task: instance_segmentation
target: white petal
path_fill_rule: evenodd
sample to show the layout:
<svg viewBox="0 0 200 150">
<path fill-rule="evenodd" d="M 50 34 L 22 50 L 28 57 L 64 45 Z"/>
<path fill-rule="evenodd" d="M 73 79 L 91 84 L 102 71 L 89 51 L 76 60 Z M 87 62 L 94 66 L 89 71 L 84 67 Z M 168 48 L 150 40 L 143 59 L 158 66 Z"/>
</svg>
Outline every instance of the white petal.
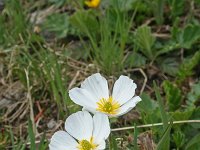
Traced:
<svg viewBox="0 0 200 150">
<path fill-rule="evenodd" d="M 137 103 L 141 101 L 141 98 L 138 96 L 136 96 L 134 97 L 126 103 L 120 107 L 120 112 L 116 115 L 117 116 L 115 117 L 120 116 L 128 112 L 133 108 L 135 107 Z"/>
<path fill-rule="evenodd" d="M 121 75 L 119 79 L 115 82 L 113 89 L 113 91 L 112 95 L 114 99 L 115 100 L 116 100 L 122 105 L 131 99 L 135 94 L 135 90 L 137 87 L 137 86 L 134 82 L 133 84 L 133 80 L 126 76 Z"/>
<path fill-rule="evenodd" d="M 75 103 L 79 105 L 83 106 L 87 108 L 87 107 L 96 109 L 97 105 L 96 103 L 98 100 L 93 97 L 92 94 L 85 89 L 78 88 L 74 88 L 69 91 L 69 96 L 72 100 Z"/>
<path fill-rule="evenodd" d="M 100 100 L 102 98 L 108 98 L 109 96 L 108 84 L 106 79 L 98 73 L 94 74 L 90 76 L 81 84 L 81 88 L 87 89 L 89 92 L 93 94 L 96 99 Z"/>
<path fill-rule="evenodd" d="M 93 123 L 92 116 L 88 113 L 90 112 L 84 111 L 80 111 L 78 112 L 73 114 L 68 117 L 65 123 L 65 129 L 70 135 L 79 140 L 84 140 L 82 139 L 90 140 L 90 139 L 92 136 L 93 127 Z"/>
<path fill-rule="evenodd" d="M 87 111 L 92 113 L 93 114 L 97 113 L 98 111 L 95 110 L 97 109 L 87 107 L 83 107 L 82 110 L 83 111 Z"/>
<path fill-rule="evenodd" d="M 52 136 L 49 146 L 50 150 L 62 150 L 64 149 L 77 150 L 78 143 L 74 140 L 76 139 L 72 139 L 74 138 L 70 136 L 67 132 L 63 131 L 58 131 Z"/>
<path fill-rule="evenodd" d="M 106 144 L 104 140 L 99 144 L 99 147 L 98 145 L 97 150 L 104 150 L 106 148 Z"/>
<path fill-rule="evenodd" d="M 104 140 L 107 139 L 110 133 L 110 126 L 108 116 L 104 114 L 98 113 L 96 113 L 93 117 L 94 126 L 93 135 L 94 139 L 94 143 L 98 144 Z"/>
</svg>

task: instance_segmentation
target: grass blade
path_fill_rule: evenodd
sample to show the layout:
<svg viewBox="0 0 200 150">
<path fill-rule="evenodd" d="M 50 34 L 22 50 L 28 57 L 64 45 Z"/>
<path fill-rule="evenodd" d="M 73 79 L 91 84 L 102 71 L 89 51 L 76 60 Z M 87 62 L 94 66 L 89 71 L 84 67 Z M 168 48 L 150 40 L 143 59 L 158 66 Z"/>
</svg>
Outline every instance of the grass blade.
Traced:
<svg viewBox="0 0 200 150">
<path fill-rule="evenodd" d="M 169 137 L 170 133 L 173 123 L 172 121 L 171 121 L 167 128 L 165 130 L 160 141 L 159 142 L 157 146 L 157 150 L 160 150 L 167 149 L 166 144 L 167 143 L 169 143 Z M 169 150 L 169 147 L 168 148 Z"/>
<path fill-rule="evenodd" d="M 163 124 L 164 131 L 166 131 L 168 127 L 168 117 L 166 112 L 164 108 L 164 104 L 162 100 L 161 96 L 159 92 L 159 90 L 155 82 L 153 83 L 156 96 L 156 98 L 158 102 L 161 114 L 161 116 Z M 168 150 L 170 146 L 170 134 L 167 132 L 165 136 L 166 139 L 165 140 L 164 144 L 165 150 Z"/>
<path fill-rule="evenodd" d="M 138 150 L 137 139 L 138 134 L 138 130 L 136 124 L 134 126 L 134 149 L 132 150 Z"/>
<path fill-rule="evenodd" d="M 113 135 L 112 133 L 109 138 L 109 144 L 110 142 L 109 146 L 109 150 L 118 150 L 116 141 L 114 136 Z"/>
<path fill-rule="evenodd" d="M 12 144 L 12 149 L 15 150 L 15 149 L 14 136 L 12 130 L 10 126 L 10 137 Z"/>
<path fill-rule="evenodd" d="M 159 90 L 155 82 L 152 84 L 154 84 L 154 88 L 156 96 L 157 102 L 158 100 L 160 110 L 163 123 L 164 128 L 167 128 L 168 126 L 168 118 L 167 113 L 166 113 L 164 108 L 164 104 L 162 100 L 161 96 L 159 92 Z"/>
<path fill-rule="evenodd" d="M 30 150 L 36 150 L 35 137 L 32 126 L 32 123 L 30 119 L 29 118 L 28 125 L 28 133 L 31 145 L 30 146 Z"/>
<path fill-rule="evenodd" d="M 45 143 L 45 133 L 43 134 L 38 147 L 38 150 L 43 150 L 47 149 L 47 143 Z"/>
</svg>

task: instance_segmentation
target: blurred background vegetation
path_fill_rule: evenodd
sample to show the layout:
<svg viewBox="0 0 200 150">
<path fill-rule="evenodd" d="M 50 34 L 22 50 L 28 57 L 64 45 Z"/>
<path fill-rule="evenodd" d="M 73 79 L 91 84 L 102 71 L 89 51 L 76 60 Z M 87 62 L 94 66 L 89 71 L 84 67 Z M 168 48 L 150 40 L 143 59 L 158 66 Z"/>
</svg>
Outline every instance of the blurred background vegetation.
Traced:
<svg viewBox="0 0 200 150">
<path fill-rule="evenodd" d="M 170 149 L 199 150 L 200 144 L 200 123 L 168 124 L 168 122 L 186 120 L 200 120 L 200 0 L 102 0 L 98 8 L 89 8 L 85 6 L 83 0 L 19 0 L 0 0 L 0 131 L 0 149 L 24 150 L 23 149 L 39 150 L 48 149 L 48 141 L 54 132 L 62 128 L 66 117 L 81 108 L 71 101 L 68 96 L 68 90 L 75 86 L 79 86 L 84 79 L 93 73 L 100 72 L 108 79 L 110 85 L 122 74 L 130 76 L 138 84 L 137 94 L 141 96 L 142 100 L 133 111 L 123 116 L 112 120 L 112 128 L 133 126 L 156 123 L 163 123 L 163 126 L 150 127 L 114 132 L 108 142 L 108 149 L 113 150 L 119 149 L 124 150 L 132 149 L 151 150 L 157 149 L 166 150 Z"/>
</svg>

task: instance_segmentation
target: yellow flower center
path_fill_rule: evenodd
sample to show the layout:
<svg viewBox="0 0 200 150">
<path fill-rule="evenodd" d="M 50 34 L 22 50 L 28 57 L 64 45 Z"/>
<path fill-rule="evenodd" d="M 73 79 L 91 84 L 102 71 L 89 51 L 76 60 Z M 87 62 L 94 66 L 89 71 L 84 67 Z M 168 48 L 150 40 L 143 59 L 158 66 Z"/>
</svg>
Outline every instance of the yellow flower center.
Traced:
<svg viewBox="0 0 200 150">
<path fill-rule="evenodd" d="M 92 138 L 91 136 L 90 141 L 86 140 L 83 140 L 79 141 L 79 144 L 78 149 L 81 150 L 95 150 L 95 149 L 98 145 L 93 143 L 93 136 Z"/>
<path fill-rule="evenodd" d="M 95 8 L 99 6 L 100 2 L 100 0 L 86 0 L 85 3 L 88 7 Z"/>
<path fill-rule="evenodd" d="M 98 107 L 99 108 L 95 109 L 101 112 L 113 115 L 117 114 L 119 110 L 120 106 L 120 104 L 116 101 L 112 99 L 114 98 L 110 97 L 107 99 L 103 98 L 99 100 L 101 101 L 97 102 Z"/>
</svg>

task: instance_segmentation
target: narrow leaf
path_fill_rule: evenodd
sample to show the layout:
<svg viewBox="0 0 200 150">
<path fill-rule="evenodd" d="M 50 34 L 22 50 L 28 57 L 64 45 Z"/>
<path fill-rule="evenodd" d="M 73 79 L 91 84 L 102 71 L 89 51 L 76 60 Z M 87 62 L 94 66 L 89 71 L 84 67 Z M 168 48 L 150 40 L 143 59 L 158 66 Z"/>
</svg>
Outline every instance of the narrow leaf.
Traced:
<svg viewBox="0 0 200 150">
<path fill-rule="evenodd" d="M 192 138 L 188 143 L 186 146 L 185 150 L 194 150 L 199 149 L 200 143 L 200 134 L 198 134 Z"/>
<path fill-rule="evenodd" d="M 168 118 L 167 113 L 166 113 L 164 108 L 164 104 L 162 100 L 161 96 L 159 92 L 159 90 L 155 82 L 152 84 L 154 84 L 154 88 L 157 100 L 158 101 L 161 114 L 161 116 L 163 123 L 164 130 L 167 131 L 168 125 Z M 165 137 L 165 142 L 162 142 L 165 148 L 165 150 L 169 150 L 170 144 L 170 134 L 167 132 L 166 134 L 164 131 L 165 135 L 164 133 Z"/>
<path fill-rule="evenodd" d="M 169 141 L 169 137 L 170 133 L 173 123 L 172 121 L 171 121 L 167 128 L 165 130 L 160 141 L 159 142 L 157 146 L 157 150 L 166 150 L 170 148 L 168 147 L 166 147 L 166 143 L 170 142 Z"/>
<path fill-rule="evenodd" d="M 31 145 L 30 146 L 30 150 L 36 150 L 35 137 L 32 126 L 32 123 L 30 119 L 29 118 L 28 125 L 28 133 Z"/>
<path fill-rule="evenodd" d="M 138 134 L 138 130 L 136 124 L 134 126 L 134 150 L 138 150 L 137 139 Z"/>
</svg>

